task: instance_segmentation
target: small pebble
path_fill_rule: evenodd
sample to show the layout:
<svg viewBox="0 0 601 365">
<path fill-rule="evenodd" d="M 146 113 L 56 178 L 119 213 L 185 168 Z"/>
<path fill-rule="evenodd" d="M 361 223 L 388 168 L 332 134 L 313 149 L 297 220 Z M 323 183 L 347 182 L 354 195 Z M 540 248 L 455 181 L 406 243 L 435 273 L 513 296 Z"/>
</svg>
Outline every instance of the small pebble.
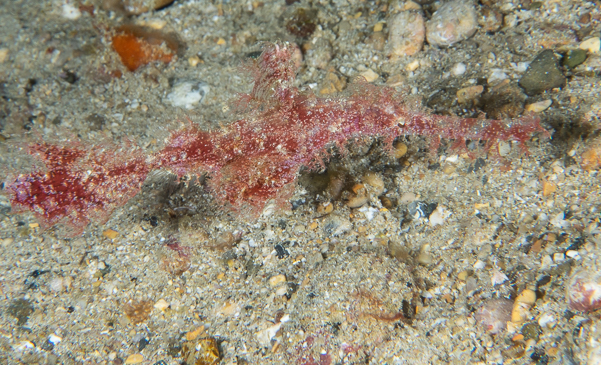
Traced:
<svg viewBox="0 0 601 365">
<path fill-rule="evenodd" d="M 476 11 L 474 5 L 471 1 L 455 0 L 444 3 L 433 15 L 426 25 L 426 37 L 429 44 L 441 47 L 446 47 L 469 38 L 476 33 L 478 23 Z"/>
<path fill-rule="evenodd" d="M 134 72 L 139 68 L 152 62 L 159 61 L 164 63 L 168 63 L 172 61 L 175 54 L 179 52 L 183 46 L 175 35 L 161 32 L 151 28 L 128 24 L 116 28 L 111 40 L 112 47 L 118 53 L 123 64 L 127 67 L 129 71 Z M 168 47 L 162 47 L 161 44 L 165 44 Z"/>
<path fill-rule="evenodd" d="M 325 234 L 333 236 L 339 236 L 350 231 L 352 227 L 351 223 L 348 219 L 335 215 L 330 215 L 324 223 L 323 230 Z"/>
<path fill-rule="evenodd" d="M 370 200 L 369 196 L 365 195 L 358 195 L 360 196 L 355 196 L 351 197 L 346 201 L 346 205 L 350 208 L 358 208 L 364 205 Z"/>
<path fill-rule="evenodd" d="M 365 78 L 366 81 L 370 83 L 371 83 L 378 79 L 379 77 L 379 75 L 371 69 L 367 69 L 367 70 L 362 72 L 360 75 Z"/>
<path fill-rule="evenodd" d="M 517 296 L 514 302 L 512 311 L 511 316 L 511 321 L 516 324 L 520 324 L 526 320 L 530 309 L 536 301 L 536 293 L 529 289 L 525 289 Z"/>
<path fill-rule="evenodd" d="M 391 56 L 410 56 L 415 54 L 422 49 L 425 37 L 425 25 L 423 16 L 419 12 L 411 11 L 404 11 L 394 16 L 389 22 L 388 51 Z"/>
<path fill-rule="evenodd" d="M 144 20 L 140 19 L 136 24 L 149 27 L 153 29 L 159 30 L 164 28 L 167 24 L 166 20 L 162 19 L 152 19 Z"/>
<path fill-rule="evenodd" d="M 580 158 L 580 163 L 582 168 L 587 171 L 592 171 L 601 168 L 601 137 L 597 137 L 590 141 L 585 151 L 581 154 Z"/>
<path fill-rule="evenodd" d="M 278 296 L 283 296 L 287 294 L 288 292 L 288 288 L 286 286 L 282 286 L 277 289 L 276 288 L 275 294 Z"/>
<path fill-rule="evenodd" d="M 553 50 L 547 49 L 539 53 L 536 57 L 530 64 L 527 70 L 519 81 L 519 85 L 523 88 L 526 94 L 531 96 L 536 95 L 551 89 L 565 86 L 566 79 L 559 67 L 557 58 Z"/>
<path fill-rule="evenodd" d="M 418 60 L 414 60 L 405 66 L 405 70 L 409 72 L 413 72 L 414 71 L 418 68 L 419 68 L 420 64 Z"/>
<path fill-rule="evenodd" d="M 553 328 L 557 322 L 553 314 L 549 313 L 544 313 L 538 320 L 539 325 L 544 328 Z"/>
<path fill-rule="evenodd" d="M 510 321 L 513 304 L 511 300 L 500 298 L 502 299 L 491 299 L 485 302 L 481 308 L 475 314 L 476 319 L 480 324 L 484 326 L 487 331 L 492 334 L 497 334 L 506 330 L 509 319 Z"/>
<path fill-rule="evenodd" d="M 451 72 L 454 76 L 458 76 L 462 75 L 466 72 L 467 68 L 465 64 L 461 62 L 459 62 L 452 67 Z"/>
<path fill-rule="evenodd" d="M 523 325 L 521 331 L 522 335 L 524 336 L 524 340 L 534 339 L 534 340 L 538 341 L 539 337 L 542 332 L 541 326 L 536 322 L 531 322 Z"/>
<path fill-rule="evenodd" d="M 411 192 L 405 192 L 407 193 L 403 193 L 400 199 L 400 203 L 403 204 L 408 204 L 414 202 L 417 198 L 416 194 L 415 194 Z"/>
<path fill-rule="evenodd" d="M 397 160 L 398 159 L 402 157 L 406 154 L 408 150 L 408 146 L 405 143 L 401 142 L 396 142 L 394 145 L 394 152 L 393 150 L 394 156 Z"/>
<path fill-rule="evenodd" d="M 62 5 L 62 16 L 67 19 L 71 20 L 75 20 L 81 17 L 82 13 L 81 12 L 78 8 L 71 4 L 67 3 L 66 3 Z"/>
<path fill-rule="evenodd" d="M 161 8 L 167 6 L 175 0 L 121 0 L 123 8 L 131 15 L 137 15 Z"/>
<path fill-rule="evenodd" d="M 478 260 L 473 264 L 474 269 L 482 269 L 486 267 L 486 263 L 480 260 Z"/>
<path fill-rule="evenodd" d="M 187 109 L 193 109 L 195 105 L 201 103 L 204 98 L 208 93 L 210 89 L 206 83 L 198 81 L 182 81 L 173 86 L 172 91 L 167 96 L 166 101 L 176 107 L 183 107 Z"/>
<path fill-rule="evenodd" d="M 286 281 L 286 276 L 283 274 L 278 274 L 280 275 L 276 275 L 270 278 L 269 281 L 270 286 L 274 287 L 279 285 L 281 283 Z"/>
<path fill-rule="evenodd" d="M 427 266 L 433 263 L 433 258 L 431 254 L 427 252 L 423 252 L 423 251 L 419 253 L 417 257 L 417 262 L 422 265 Z"/>
<path fill-rule="evenodd" d="M 580 43 L 579 47 L 580 49 L 588 51 L 590 53 L 599 53 L 601 48 L 601 39 L 598 37 L 592 37 Z"/>
<path fill-rule="evenodd" d="M 158 309 L 162 311 L 166 310 L 169 306 L 169 303 L 164 300 L 165 299 L 160 299 L 154 304 L 154 308 Z"/>
<path fill-rule="evenodd" d="M 587 58 L 587 51 L 582 49 L 578 49 L 576 50 L 569 50 L 563 58 L 562 60 L 562 64 L 567 67 L 570 68 L 574 68 L 581 64 L 585 62 Z"/>
<path fill-rule="evenodd" d="M 500 156 L 504 157 L 508 156 L 511 151 L 511 144 L 505 141 L 499 141 L 498 146 L 498 151 Z"/>
<path fill-rule="evenodd" d="M 545 180 L 542 185 L 543 185 L 543 196 L 548 196 L 552 194 L 556 191 L 557 187 L 557 185 L 555 184 Z"/>
<path fill-rule="evenodd" d="M 469 102 L 473 101 L 479 97 L 483 92 L 485 88 L 481 85 L 470 86 L 465 88 L 459 89 L 456 94 L 457 96 L 457 100 L 459 104 L 465 104 Z"/>
<path fill-rule="evenodd" d="M 0 64 L 4 62 L 5 62 L 8 57 L 9 53 L 9 49 L 7 48 L 0 48 Z"/>
<path fill-rule="evenodd" d="M 201 64 L 201 59 L 197 56 L 196 55 L 189 58 L 188 59 L 188 64 L 192 67 L 196 67 L 200 62 Z"/>
<path fill-rule="evenodd" d="M 125 364 L 136 364 L 140 363 L 144 361 L 144 358 L 142 354 L 133 354 L 129 356 L 128 356 L 126 360 L 125 359 Z"/>
<path fill-rule="evenodd" d="M 445 221 L 450 215 L 451 213 L 445 209 L 441 206 L 438 206 L 434 211 L 429 217 L 429 225 L 433 227 L 437 225 L 442 225 Z"/>
<path fill-rule="evenodd" d="M 544 100 L 530 104 L 529 104 L 525 106 L 525 110 L 531 112 L 539 113 L 549 108 L 552 104 L 553 103 L 551 99 L 547 99 L 549 100 Z"/>
<path fill-rule="evenodd" d="M 62 338 L 54 334 L 50 334 L 48 338 L 48 341 L 55 345 L 56 345 L 62 341 Z"/>
<path fill-rule="evenodd" d="M 111 229 L 106 229 L 108 230 L 103 231 L 102 235 L 110 239 L 115 239 L 119 234 L 118 232 Z"/>
<path fill-rule="evenodd" d="M 329 214 L 333 211 L 334 207 L 332 203 L 328 201 L 326 202 L 320 203 L 317 207 L 317 213 L 321 215 L 328 214 Z"/>
</svg>

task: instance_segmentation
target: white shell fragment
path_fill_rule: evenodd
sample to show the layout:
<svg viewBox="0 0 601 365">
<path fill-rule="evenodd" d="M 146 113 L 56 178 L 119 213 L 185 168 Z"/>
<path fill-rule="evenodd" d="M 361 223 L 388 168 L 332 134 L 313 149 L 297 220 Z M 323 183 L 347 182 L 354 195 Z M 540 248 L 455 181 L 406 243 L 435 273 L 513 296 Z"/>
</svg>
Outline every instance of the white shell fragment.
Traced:
<svg viewBox="0 0 601 365">
<path fill-rule="evenodd" d="M 210 88 L 206 83 L 195 81 L 184 81 L 174 85 L 171 92 L 167 96 L 166 101 L 176 107 L 183 107 L 187 109 L 193 109 L 195 105 L 199 104 L 209 92 Z"/>
</svg>

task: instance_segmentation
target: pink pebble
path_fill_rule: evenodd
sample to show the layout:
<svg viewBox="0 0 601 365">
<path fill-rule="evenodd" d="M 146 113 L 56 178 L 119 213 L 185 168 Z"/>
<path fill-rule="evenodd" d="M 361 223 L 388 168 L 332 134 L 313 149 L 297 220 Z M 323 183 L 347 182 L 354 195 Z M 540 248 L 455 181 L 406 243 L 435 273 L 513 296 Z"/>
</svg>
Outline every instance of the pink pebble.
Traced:
<svg viewBox="0 0 601 365">
<path fill-rule="evenodd" d="M 510 300 L 502 298 L 498 299 L 493 299 L 486 301 L 480 309 L 476 313 L 475 317 L 478 322 L 484 326 L 489 333 L 493 334 L 497 334 L 505 330 L 507 322 L 511 320 L 511 314 L 513 307 L 513 302 Z"/>
<path fill-rule="evenodd" d="M 584 312 L 591 312 L 601 308 L 601 273 L 590 268 L 577 270 L 572 274 L 568 282 L 566 293 L 566 295 L 569 307 L 573 310 Z"/>
</svg>

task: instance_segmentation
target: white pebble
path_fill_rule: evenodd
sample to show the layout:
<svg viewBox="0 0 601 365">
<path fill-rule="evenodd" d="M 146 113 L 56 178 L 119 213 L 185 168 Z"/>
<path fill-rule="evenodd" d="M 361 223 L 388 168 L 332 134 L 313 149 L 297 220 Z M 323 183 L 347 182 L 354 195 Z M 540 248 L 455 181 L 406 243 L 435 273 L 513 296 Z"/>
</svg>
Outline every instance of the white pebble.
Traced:
<svg viewBox="0 0 601 365">
<path fill-rule="evenodd" d="M 275 293 L 278 296 L 282 296 L 286 294 L 287 294 L 288 291 L 286 286 L 282 286 L 277 289 Z"/>
<path fill-rule="evenodd" d="M 417 198 L 415 194 L 411 192 L 406 192 L 401 196 L 400 201 L 401 204 L 408 204 L 416 200 Z"/>
<path fill-rule="evenodd" d="M 495 270 L 492 275 L 491 278 L 491 282 L 493 286 L 504 283 L 504 282 L 508 280 L 508 277 L 503 273 L 497 270 Z"/>
<path fill-rule="evenodd" d="M 78 19 L 82 15 L 80 10 L 72 5 L 72 4 L 67 3 L 62 5 L 62 16 L 67 19 L 74 20 Z"/>
<path fill-rule="evenodd" d="M 599 53 L 601 48 L 601 39 L 598 37 L 594 37 L 586 40 L 582 42 L 579 46 L 580 49 L 586 50 L 591 53 Z"/>
<path fill-rule="evenodd" d="M 549 313 L 544 313 L 538 320 L 539 325 L 542 327 L 552 328 L 554 327 L 556 323 L 556 319 L 553 315 Z"/>
<path fill-rule="evenodd" d="M 376 216 L 379 211 L 378 209 L 372 207 L 364 206 L 358 210 L 364 214 L 368 221 L 370 221 Z"/>
<path fill-rule="evenodd" d="M 508 78 L 507 74 L 502 70 L 500 69 L 495 69 L 497 68 L 493 69 L 490 75 L 487 80 L 487 81 L 489 84 L 494 82 L 496 81 L 500 81 L 504 80 Z"/>
<path fill-rule="evenodd" d="M 508 156 L 511 151 L 511 144 L 505 141 L 499 141 L 498 146 L 499 155 L 503 157 Z"/>
<path fill-rule="evenodd" d="M 476 269 L 482 269 L 486 266 L 485 262 L 481 261 L 482 260 L 477 260 L 473 266 Z"/>
<path fill-rule="evenodd" d="M 579 258 L 579 254 L 578 251 L 573 250 L 569 250 L 566 252 L 566 256 L 574 259 Z"/>
<path fill-rule="evenodd" d="M 196 104 L 200 103 L 209 91 L 209 86 L 202 82 L 184 81 L 175 85 L 172 90 L 167 96 L 167 101 L 175 107 L 184 107 L 187 109 L 192 109 Z"/>
<path fill-rule="evenodd" d="M 511 63 L 511 66 L 515 71 L 520 72 L 524 72 L 528 69 L 530 62 L 520 62 L 516 63 Z"/>
<path fill-rule="evenodd" d="M 62 338 L 54 334 L 51 334 L 48 339 L 48 341 L 55 345 L 56 345 L 62 341 Z"/>
<path fill-rule="evenodd" d="M 564 216 L 565 217 L 563 212 L 561 212 L 559 213 L 551 219 L 550 223 L 557 228 L 562 228 L 568 223 L 564 220 Z"/>
<path fill-rule="evenodd" d="M 456 76 L 463 75 L 466 71 L 466 66 L 464 63 L 460 62 L 456 64 L 455 64 L 451 70 L 451 73 Z"/>
<path fill-rule="evenodd" d="M 436 210 L 430 215 L 429 220 L 430 226 L 442 225 L 446 219 L 450 216 L 451 213 L 446 210 L 442 206 L 438 206 Z"/>
</svg>

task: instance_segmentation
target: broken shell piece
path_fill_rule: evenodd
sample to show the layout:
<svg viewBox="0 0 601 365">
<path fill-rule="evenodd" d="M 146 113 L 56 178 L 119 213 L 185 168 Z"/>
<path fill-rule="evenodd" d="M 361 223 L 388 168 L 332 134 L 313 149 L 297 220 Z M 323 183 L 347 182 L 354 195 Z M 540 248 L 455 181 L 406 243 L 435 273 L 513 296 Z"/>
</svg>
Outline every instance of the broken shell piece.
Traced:
<svg viewBox="0 0 601 365">
<path fill-rule="evenodd" d="M 549 100 L 545 100 L 526 105 L 525 110 L 531 112 L 539 113 L 549 108 L 552 104 L 552 100 L 548 99 Z"/>
<path fill-rule="evenodd" d="M 512 302 L 508 299 L 500 298 L 502 299 L 493 299 L 489 300 L 476 312 L 475 317 L 478 322 L 484 326 L 489 333 L 493 334 L 497 334 L 503 331 L 507 328 L 507 322 L 510 320 L 512 307 Z"/>
<path fill-rule="evenodd" d="M 493 286 L 504 283 L 504 282 L 508 280 L 508 277 L 503 273 L 498 270 L 494 270 L 491 277 L 491 282 Z"/>
<path fill-rule="evenodd" d="M 601 308 L 601 276 L 598 271 L 596 271 L 591 268 L 576 270 L 571 276 L 567 286 L 566 295 L 569 307 L 573 310 L 584 312 L 591 312 Z"/>
<path fill-rule="evenodd" d="M 515 299 L 511 316 L 511 321 L 515 323 L 521 323 L 525 321 L 528 317 L 530 308 L 533 306 L 536 300 L 536 293 L 529 289 L 525 289 L 520 293 L 516 299 Z"/>
</svg>

